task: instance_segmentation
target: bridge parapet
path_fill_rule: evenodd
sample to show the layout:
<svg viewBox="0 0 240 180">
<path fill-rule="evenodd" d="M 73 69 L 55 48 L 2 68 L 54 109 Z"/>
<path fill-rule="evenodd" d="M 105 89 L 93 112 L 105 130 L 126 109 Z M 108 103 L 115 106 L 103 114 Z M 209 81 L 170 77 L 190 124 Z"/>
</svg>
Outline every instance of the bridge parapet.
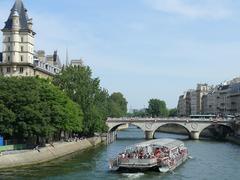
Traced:
<svg viewBox="0 0 240 180">
<path fill-rule="evenodd" d="M 233 122 L 228 119 L 219 118 L 203 119 L 180 118 L 136 118 L 138 117 L 132 118 L 128 118 L 122 117 L 124 118 L 108 118 L 106 123 L 109 128 L 109 131 L 114 131 L 120 126 L 126 124 L 130 125 L 134 125 L 138 127 L 144 131 L 147 139 L 151 139 L 154 137 L 154 133 L 158 130 L 157 129 L 164 125 L 170 124 L 174 124 L 179 125 L 186 129 L 188 131 L 189 135 L 192 139 L 199 139 L 199 136 L 202 131 L 206 128 L 212 125 L 222 125 L 230 127 L 232 130 L 232 123 Z"/>
<path fill-rule="evenodd" d="M 109 118 L 108 117 L 107 122 L 209 122 L 207 123 L 211 122 L 215 123 L 219 122 L 224 123 L 229 123 L 234 121 L 226 118 L 211 118 L 207 119 L 201 118 L 140 118 L 134 117 L 136 118 Z"/>
</svg>

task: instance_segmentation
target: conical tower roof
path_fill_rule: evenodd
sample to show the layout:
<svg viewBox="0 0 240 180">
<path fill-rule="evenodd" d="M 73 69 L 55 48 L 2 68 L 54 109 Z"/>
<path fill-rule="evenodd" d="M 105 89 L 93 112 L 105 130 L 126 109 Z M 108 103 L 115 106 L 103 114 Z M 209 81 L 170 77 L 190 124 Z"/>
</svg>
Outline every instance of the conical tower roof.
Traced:
<svg viewBox="0 0 240 180">
<path fill-rule="evenodd" d="M 4 26 L 3 30 L 11 30 L 12 28 L 12 26 L 13 18 L 16 13 L 16 10 L 18 14 L 20 19 L 20 30 L 28 30 L 28 23 L 29 19 L 27 14 L 27 10 L 26 10 L 22 1 L 23 0 L 16 0 L 16 1 L 11 10 L 11 11 L 10 15 L 8 19 L 5 23 L 5 28 Z"/>
</svg>

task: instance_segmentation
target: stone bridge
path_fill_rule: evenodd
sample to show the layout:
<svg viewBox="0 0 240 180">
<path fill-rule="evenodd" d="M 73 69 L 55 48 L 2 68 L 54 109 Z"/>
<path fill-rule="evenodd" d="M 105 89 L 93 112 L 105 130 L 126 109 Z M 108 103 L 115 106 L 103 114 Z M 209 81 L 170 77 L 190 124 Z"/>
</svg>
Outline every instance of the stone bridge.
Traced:
<svg viewBox="0 0 240 180">
<path fill-rule="evenodd" d="M 132 125 L 136 126 L 142 130 L 145 134 L 145 138 L 148 139 L 153 139 L 156 131 L 158 129 L 162 126 L 172 124 L 181 126 L 186 129 L 189 134 L 190 139 L 198 140 L 200 135 L 203 130 L 213 125 L 218 126 L 222 126 L 226 127 L 232 131 L 233 131 L 232 122 L 234 121 L 230 119 L 219 118 L 203 119 L 181 118 L 108 118 L 106 123 L 108 127 L 110 132 L 116 131 L 119 126 L 126 125 Z"/>
</svg>

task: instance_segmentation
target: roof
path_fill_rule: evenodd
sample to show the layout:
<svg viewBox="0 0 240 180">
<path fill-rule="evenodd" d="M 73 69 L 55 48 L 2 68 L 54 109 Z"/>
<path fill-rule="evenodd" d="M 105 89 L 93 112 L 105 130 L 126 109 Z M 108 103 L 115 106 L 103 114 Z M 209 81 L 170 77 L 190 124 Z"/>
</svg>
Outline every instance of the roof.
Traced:
<svg viewBox="0 0 240 180">
<path fill-rule="evenodd" d="M 22 0 L 16 0 L 16 1 L 11 10 L 11 12 L 8 19 L 5 23 L 5 28 L 4 26 L 3 30 L 11 30 L 12 28 L 12 21 L 14 14 L 15 16 L 17 12 L 18 13 L 20 20 L 20 30 L 28 30 L 28 22 L 30 19 L 28 18 L 27 11 L 25 8 L 23 3 Z"/>
<path fill-rule="evenodd" d="M 183 142 L 178 140 L 172 139 L 155 139 L 157 140 L 152 140 L 136 144 L 130 147 L 139 147 L 154 146 L 162 146 L 166 147 L 170 149 L 177 147 L 184 144 Z"/>
</svg>

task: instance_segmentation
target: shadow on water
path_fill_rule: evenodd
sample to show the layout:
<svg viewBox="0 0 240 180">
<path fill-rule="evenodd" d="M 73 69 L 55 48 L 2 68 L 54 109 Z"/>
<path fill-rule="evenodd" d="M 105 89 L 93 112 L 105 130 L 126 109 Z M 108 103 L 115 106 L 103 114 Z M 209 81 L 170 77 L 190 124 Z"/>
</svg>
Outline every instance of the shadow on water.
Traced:
<svg viewBox="0 0 240 180">
<path fill-rule="evenodd" d="M 17 168 L 5 169 L 0 171 L 0 179 L 42 179 L 47 177 L 49 178 L 59 176 L 57 177 L 65 176 L 69 174 L 75 173 L 80 171 L 93 170 L 97 167 L 95 165 L 96 160 L 95 156 L 97 156 L 107 147 L 104 145 L 99 145 L 94 148 L 90 148 L 85 150 L 73 153 L 64 157 L 59 158 L 55 160 L 48 162 L 35 165 L 21 167 Z"/>
</svg>

